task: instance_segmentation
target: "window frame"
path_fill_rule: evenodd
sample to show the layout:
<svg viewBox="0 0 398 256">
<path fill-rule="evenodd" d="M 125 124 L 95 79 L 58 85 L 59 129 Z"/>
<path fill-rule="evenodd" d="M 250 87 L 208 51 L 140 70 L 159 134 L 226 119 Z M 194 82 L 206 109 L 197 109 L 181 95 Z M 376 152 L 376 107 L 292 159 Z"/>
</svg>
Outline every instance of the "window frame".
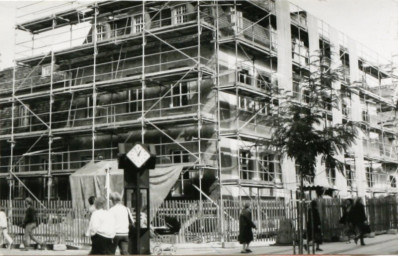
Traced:
<svg viewBox="0 0 398 256">
<path fill-rule="evenodd" d="M 173 25 L 183 24 L 187 22 L 188 22 L 188 8 L 186 4 L 182 4 L 174 7 L 172 12 L 173 20 Z"/>
<path fill-rule="evenodd" d="M 132 33 L 135 34 L 142 33 L 144 29 L 144 16 L 143 14 L 139 14 L 132 17 Z M 139 18 L 141 19 L 141 23 L 137 23 L 137 18 Z M 136 29 L 139 28 L 138 30 Z"/>
</svg>

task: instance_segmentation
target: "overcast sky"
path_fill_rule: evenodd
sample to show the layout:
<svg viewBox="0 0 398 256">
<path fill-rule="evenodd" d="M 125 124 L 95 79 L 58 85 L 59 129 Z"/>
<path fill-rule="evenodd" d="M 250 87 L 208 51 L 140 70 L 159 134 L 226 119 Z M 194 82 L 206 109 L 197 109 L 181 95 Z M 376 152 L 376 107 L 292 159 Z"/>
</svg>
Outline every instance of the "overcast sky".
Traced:
<svg viewBox="0 0 398 256">
<path fill-rule="evenodd" d="M 296 4 L 337 29 L 343 32 L 352 38 L 360 42 L 379 53 L 387 58 L 391 58 L 392 54 L 398 52 L 398 0 L 289 0 Z M 16 1 L 8 1 L 0 0 L 0 46 L 1 60 L 0 67 L 4 68 L 12 65 L 14 37 L 15 11 Z"/>
</svg>

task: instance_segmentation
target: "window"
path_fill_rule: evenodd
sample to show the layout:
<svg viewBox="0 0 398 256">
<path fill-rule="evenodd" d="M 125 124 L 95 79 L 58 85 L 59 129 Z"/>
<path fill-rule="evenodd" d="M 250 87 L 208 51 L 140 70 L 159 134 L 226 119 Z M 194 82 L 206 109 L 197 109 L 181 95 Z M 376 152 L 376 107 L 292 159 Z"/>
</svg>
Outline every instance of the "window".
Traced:
<svg viewBox="0 0 398 256">
<path fill-rule="evenodd" d="M 362 112 L 362 120 L 366 122 L 369 122 L 369 115 L 367 109 L 363 109 Z"/>
<path fill-rule="evenodd" d="M 172 150 L 170 156 L 171 154 L 171 159 L 172 163 L 184 163 L 189 162 L 189 153 L 181 150 Z"/>
<path fill-rule="evenodd" d="M 51 75 L 51 64 L 46 65 L 42 66 L 41 72 L 41 76 L 42 78 L 47 77 Z"/>
<path fill-rule="evenodd" d="M 309 104 L 311 100 L 311 98 L 310 91 L 305 89 L 304 89 L 302 93 L 302 101 L 307 104 Z"/>
<path fill-rule="evenodd" d="M 187 10 L 187 6 L 185 5 L 181 5 L 176 7 L 175 6 L 174 13 L 174 23 L 176 24 L 180 24 L 184 23 L 188 21 Z"/>
<path fill-rule="evenodd" d="M 326 173 L 328 180 L 329 184 L 331 185 L 335 185 L 336 177 L 336 172 L 335 168 L 332 168 L 326 167 Z"/>
<path fill-rule="evenodd" d="M 259 166 L 259 173 L 260 179 L 264 181 L 273 182 L 279 179 L 280 182 L 280 177 L 277 177 L 278 175 L 275 170 L 276 168 L 275 169 L 274 155 L 270 154 L 266 154 L 260 157 Z"/>
<path fill-rule="evenodd" d="M 181 82 L 173 87 L 171 91 L 171 107 L 179 107 L 188 105 L 188 97 L 189 93 L 188 86 L 186 82 Z"/>
<path fill-rule="evenodd" d="M 347 104 L 343 99 L 342 104 L 342 113 L 343 115 L 348 117 L 349 115 L 349 109 Z"/>
<path fill-rule="evenodd" d="M 259 111 L 259 113 L 265 115 L 269 115 L 267 114 L 271 111 L 269 111 L 270 105 L 268 102 L 256 102 L 256 112 Z"/>
<path fill-rule="evenodd" d="M 18 118 L 18 123 L 19 127 L 25 127 L 29 125 L 29 117 L 28 104 L 26 107 L 22 105 L 20 105 L 18 110 L 19 120 Z"/>
<path fill-rule="evenodd" d="M 271 92 L 271 80 L 269 76 L 265 75 L 263 75 L 259 74 L 257 77 L 257 87 L 263 90 L 266 90 L 267 92 Z"/>
<path fill-rule="evenodd" d="M 143 31 L 144 21 L 143 15 L 139 15 L 134 17 L 133 18 L 133 22 L 132 29 L 133 33 L 139 33 Z"/>
<path fill-rule="evenodd" d="M 252 80 L 250 74 L 249 76 L 249 71 L 247 69 L 243 69 L 238 72 L 238 78 L 239 82 L 244 84 L 251 85 L 252 85 Z"/>
<path fill-rule="evenodd" d="M 345 165 L 345 168 L 347 185 L 350 188 L 352 188 L 355 180 L 355 172 L 351 169 L 351 165 Z"/>
<path fill-rule="evenodd" d="M 252 168 L 251 159 L 251 155 L 250 151 L 246 150 L 242 150 L 244 151 L 240 151 L 240 179 L 244 179 L 246 180 L 250 179 L 252 175 L 250 174 L 252 173 L 251 166 Z"/>
<path fill-rule="evenodd" d="M 390 182 L 391 187 L 393 188 L 397 188 L 397 184 L 396 179 L 394 176 L 389 176 Z"/>
<path fill-rule="evenodd" d="M 369 188 L 373 187 L 374 183 L 374 177 L 373 168 L 369 167 L 366 167 L 366 175 L 367 183 Z"/>
<path fill-rule="evenodd" d="M 96 29 L 96 30 L 97 41 L 101 41 L 107 39 L 109 39 L 111 34 L 111 28 L 109 23 L 101 23 L 103 24 L 97 24 Z M 93 31 L 93 37 L 95 32 L 95 31 Z"/>
<path fill-rule="evenodd" d="M 132 90 L 128 90 L 128 99 L 127 112 L 138 112 L 142 110 L 142 105 L 141 101 L 142 97 L 142 91 L 139 89 L 134 89 Z"/>
</svg>

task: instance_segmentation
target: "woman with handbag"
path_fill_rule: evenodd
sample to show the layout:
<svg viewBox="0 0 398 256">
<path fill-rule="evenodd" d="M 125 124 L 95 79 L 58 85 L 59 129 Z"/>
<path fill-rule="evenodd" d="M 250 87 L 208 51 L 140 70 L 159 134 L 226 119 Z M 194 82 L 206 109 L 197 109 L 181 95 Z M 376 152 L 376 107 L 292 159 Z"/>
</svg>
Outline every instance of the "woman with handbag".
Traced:
<svg viewBox="0 0 398 256">
<path fill-rule="evenodd" d="M 356 200 L 352 209 L 351 216 L 353 216 L 352 221 L 355 228 L 358 231 L 359 235 L 356 235 L 354 239 L 356 245 L 359 237 L 360 241 L 360 242 L 363 247 L 365 245 L 364 240 L 364 235 L 365 233 L 369 233 L 367 229 L 369 229 L 369 227 L 365 211 L 365 207 L 362 201 L 362 198 L 358 197 Z"/>
<path fill-rule="evenodd" d="M 253 252 L 249 249 L 249 245 L 252 240 L 253 242 L 253 235 L 252 228 L 256 229 L 256 225 L 253 223 L 252 219 L 252 215 L 250 209 L 250 205 L 249 203 L 245 203 L 239 219 L 239 232 L 238 241 L 242 244 L 242 248 L 241 253 L 248 253 Z"/>
</svg>

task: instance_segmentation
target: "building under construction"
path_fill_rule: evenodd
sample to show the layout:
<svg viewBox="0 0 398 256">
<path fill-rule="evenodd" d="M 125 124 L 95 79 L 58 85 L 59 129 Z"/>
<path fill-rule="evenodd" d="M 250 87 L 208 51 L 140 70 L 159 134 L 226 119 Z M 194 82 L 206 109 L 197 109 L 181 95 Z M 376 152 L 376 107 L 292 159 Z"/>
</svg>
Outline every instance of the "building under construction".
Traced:
<svg viewBox="0 0 398 256">
<path fill-rule="evenodd" d="M 285 0 L 243 1 L 121 1 L 75 2 L 33 2 L 19 8 L 16 27 L 15 66 L 0 73 L 0 199 L 23 198 L 28 195 L 28 190 L 40 199 L 70 199 L 69 176 L 91 161 L 117 159 L 119 143 L 147 143 L 157 155 L 157 166 L 183 166 L 181 174 L 169 194 L 170 198 L 195 198 L 202 194 L 200 190 L 211 196 L 269 198 L 291 198 L 297 187 L 294 161 L 282 158 L 268 143 L 271 135 L 271 126 L 266 121 L 271 100 L 270 89 L 272 85 L 291 91 L 296 100 L 305 102 L 305 96 L 299 85 L 311 73 L 310 58 L 319 52 L 328 57 L 327 65 L 343 68 L 344 78 L 333 86 L 352 86 L 358 93 L 341 93 L 340 108 L 325 110 L 325 121 L 336 124 L 354 121 L 361 121 L 361 131 L 352 150 L 341 157 L 345 164 L 345 173 L 325 169 L 320 164 L 312 184 L 306 185 L 340 196 L 398 193 L 396 180 L 398 164 L 394 94 L 395 90 L 393 65 L 312 15 Z"/>
</svg>

